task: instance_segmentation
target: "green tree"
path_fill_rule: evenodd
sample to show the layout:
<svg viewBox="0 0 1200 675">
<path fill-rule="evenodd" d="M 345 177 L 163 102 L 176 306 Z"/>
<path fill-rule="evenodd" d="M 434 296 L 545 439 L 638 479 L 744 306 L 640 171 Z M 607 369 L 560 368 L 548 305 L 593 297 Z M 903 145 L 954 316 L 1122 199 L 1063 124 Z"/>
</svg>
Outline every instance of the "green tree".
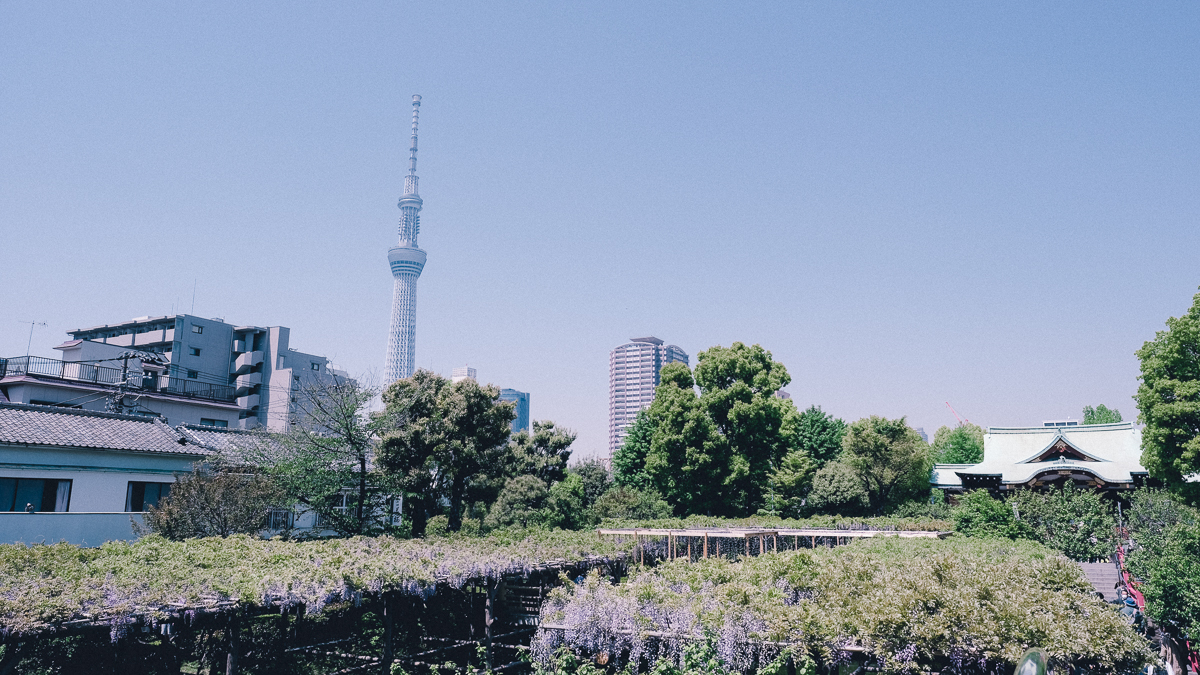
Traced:
<svg viewBox="0 0 1200 675">
<path fill-rule="evenodd" d="M 681 513 L 706 513 L 728 516 L 728 501 L 723 494 L 731 472 L 728 454 L 728 446 L 718 432 L 712 419 L 706 414 L 696 393 L 690 371 L 682 363 L 670 363 L 662 368 L 655 398 L 647 412 L 653 431 L 650 450 L 645 459 L 645 472 L 652 487 Z"/>
<path fill-rule="evenodd" d="M 933 455 L 936 462 L 948 464 L 976 464 L 983 461 L 984 453 L 984 430 L 980 426 L 967 422 L 952 428 L 945 426 L 940 427 L 935 434 L 932 446 Z"/>
<path fill-rule="evenodd" d="M 794 436 L 793 447 L 803 451 L 815 462 L 818 468 L 837 458 L 841 451 L 843 438 L 845 434 L 846 424 L 843 420 L 823 412 L 819 406 L 814 405 L 795 416 L 791 432 Z"/>
<path fill-rule="evenodd" d="M 524 430 L 512 435 L 510 442 L 514 465 L 512 475 L 533 475 L 549 485 L 565 478 L 572 445 L 577 435 L 569 429 L 557 428 L 553 421 L 534 421 L 532 434 Z"/>
<path fill-rule="evenodd" d="M 583 486 L 586 505 L 591 506 L 613 485 L 613 478 L 602 460 L 595 458 L 582 460 L 568 469 L 569 473 L 579 476 Z"/>
<path fill-rule="evenodd" d="M 637 489 L 647 489 L 650 484 L 650 478 L 646 471 L 646 459 L 650 452 L 654 429 L 654 425 L 649 416 L 648 410 L 641 410 L 637 415 L 627 432 L 622 444 L 613 454 L 613 479 L 616 484 Z"/>
<path fill-rule="evenodd" d="M 414 537 L 423 534 L 427 519 L 440 499 L 444 499 L 450 509 L 447 514 L 450 531 L 461 529 L 464 505 L 475 485 L 491 485 L 508 472 L 515 463 L 508 441 L 514 416 L 512 402 L 499 401 L 499 390 L 492 385 L 482 386 L 470 378 L 454 383 L 426 370 L 420 370 L 411 377 L 393 383 L 383 394 L 385 408 L 379 423 L 384 435 L 379 447 L 378 462 L 388 477 L 405 488 L 406 506 L 410 511 Z"/>
<path fill-rule="evenodd" d="M 514 525 L 526 527 L 546 524 L 552 515 L 547 507 L 551 494 L 544 481 L 532 475 L 520 475 L 508 480 L 489 512 L 485 522 L 490 528 Z"/>
<path fill-rule="evenodd" d="M 875 415 L 849 424 L 843 442 L 842 461 L 853 469 L 862 481 L 872 511 L 878 514 L 905 502 L 928 494 L 930 473 L 932 466 L 931 449 L 914 430 L 907 425 L 905 418 L 890 420 Z"/>
<path fill-rule="evenodd" d="M 1197 495 L 1197 484 L 1186 482 L 1185 477 L 1200 471 L 1200 292 L 1194 296 L 1191 308 L 1181 317 L 1167 319 L 1167 330 L 1157 332 L 1154 340 L 1146 342 L 1137 353 L 1141 363 L 1141 382 L 1135 398 L 1139 411 L 1139 422 L 1145 424 L 1142 434 L 1142 463 L 1152 477 L 1162 480 L 1168 488 L 1193 500 Z"/>
<path fill-rule="evenodd" d="M 1037 536 L 1026 520 L 1017 518 L 1017 514 L 1011 506 L 992 497 L 987 490 L 973 490 L 965 493 L 952 511 L 956 532 L 969 537 L 995 537 L 1036 540 Z"/>
<path fill-rule="evenodd" d="M 787 453 L 796 446 L 791 418 L 797 414 L 791 400 L 778 397 L 776 393 L 792 381 L 783 364 L 774 361 L 770 352 L 757 345 L 747 346 L 737 341 L 728 348 L 717 346 L 700 353 L 694 375 L 696 384 L 700 389 L 701 408 L 712 421 L 728 449 L 729 462 L 725 494 L 729 509 L 738 514 L 752 514 L 762 505 L 770 475 Z"/>
<path fill-rule="evenodd" d="M 568 473 L 566 477 L 550 486 L 548 504 L 549 513 L 548 524 L 565 529 L 575 530 L 592 526 L 598 521 L 589 506 L 584 483 L 581 477 L 575 473 Z"/>
<path fill-rule="evenodd" d="M 1145 596 L 1147 614 L 1163 626 L 1178 626 L 1192 635 L 1200 634 L 1200 595 L 1196 591 L 1200 585 L 1200 512 L 1176 500 L 1166 491 L 1143 488 L 1135 491 L 1130 498 L 1130 505 L 1125 513 L 1131 539 L 1137 544 L 1127 558 L 1128 569 L 1137 577 L 1144 580 L 1140 587 Z"/>
<path fill-rule="evenodd" d="M 804 510 L 805 500 L 811 490 L 817 465 L 804 450 L 793 450 L 782 459 L 779 466 L 772 474 L 769 481 L 768 513 L 788 518 L 800 518 Z"/>
<path fill-rule="evenodd" d="M 857 472 L 849 466 L 839 461 L 833 461 L 827 463 L 813 475 L 812 486 L 807 498 L 807 508 L 819 513 L 848 516 L 862 516 L 869 510 L 869 497 Z"/>
<path fill-rule="evenodd" d="M 1091 406 L 1085 406 L 1083 410 L 1083 425 L 1118 423 L 1122 421 L 1122 417 L 1118 409 L 1109 409 L 1105 405 L 1101 404 L 1094 408 Z"/>
<path fill-rule="evenodd" d="M 595 514 L 600 519 L 647 520 L 669 518 L 672 514 L 672 508 L 661 496 L 651 490 L 640 490 L 619 485 L 615 485 L 602 495 L 594 505 Z"/>
<path fill-rule="evenodd" d="M 368 408 L 377 391 L 349 378 L 332 374 L 306 382 L 293 391 L 294 401 L 290 429 L 283 435 L 264 434 L 257 439 L 241 439 L 241 457 L 232 459 L 264 467 L 275 484 L 292 503 L 299 503 L 316 513 L 325 527 L 343 535 L 372 534 L 384 529 L 386 493 L 381 487 L 384 481 L 371 462 L 375 447 L 373 427 Z"/>
</svg>

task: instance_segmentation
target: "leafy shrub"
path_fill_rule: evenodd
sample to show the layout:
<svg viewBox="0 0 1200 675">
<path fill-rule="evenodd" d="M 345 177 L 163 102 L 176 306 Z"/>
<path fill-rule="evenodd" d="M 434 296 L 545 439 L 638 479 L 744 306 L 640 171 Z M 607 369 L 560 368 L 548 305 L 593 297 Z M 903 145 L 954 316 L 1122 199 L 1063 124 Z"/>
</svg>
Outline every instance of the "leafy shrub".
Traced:
<svg viewBox="0 0 1200 675">
<path fill-rule="evenodd" d="M 583 660 L 603 652 L 611 657 L 609 667 L 619 669 L 645 658 L 653 668 L 674 669 L 686 655 L 687 645 L 711 645 L 717 668 L 698 664 L 700 672 L 746 672 L 755 664 L 769 664 L 790 649 L 800 663 L 806 658 L 830 667 L 851 657 L 842 647 L 858 644 L 884 672 L 953 671 L 995 672 L 1014 663 L 1032 643 L 1044 648 L 1056 666 L 1093 667 L 1102 671 L 1135 669 L 1150 658 L 1145 642 L 1111 608 L 1096 598 L 1078 566 L 1035 542 L 979 539 L 923 540 L 886 538 L 830 549 L 764 555 L 733 562 L 725 559 L 664 563 L 617 585 L 592 573 L 582 585 L 555 589 L 542 610 L 541 625 L 531 650 L 542 668 L 552 669 L 565 648 Z"/>
<path fill-rule="evenodd" d="M 673 529 L 702 528 L 815 529 L 851 529 L 893 531 L 950 531 L 954 529 L 953 521 L 927 518 L 878 517 L 858 518 L 835 516 L 814 516 L 802 519 L 790 519 L 758 515 L 745 518 L 726 518 L 693 515 L 684 518 L 638 519 L 605 519 L 601 526 L 614 528 Z"/>
<path fill-rule="evenodd" d="M 501 527 L 513 525 L 526 526 L 544 524 L 550 519 L 546 507 L 550 493 L 545 482 L 533 475 L 520 475 L 508 480 L 496 501 L 492 506 L 485 521 L 487 527 Z"/>
<path fill-rule="evenodd" d="M 1062 488 L 1051 488 L 1044 491 L 1022 490 L 1010 497 L 1009 503 L 1016 507 L 1021 519 L 1032 526 L 1039 540 L 1076 561 L 1087 561 L 1109 558 L 1114 550 L 1116 524 L 1113 505 L 1095 491 L 1075 488 L 1072 483 Z"/>
<path fill-rule="evenodd" d="M 221 471 L 209 473 L 196 468 L 192 473 L 178 476 L 168 497 L 158 505 L 148 508 L 143 521 L 150 530 L 170 539 L 181 539 L 214 536 L 228 536 L 239 533 L 256 534 L 264 529 L 268 510 L 284 501 L 282 492 L 269 478 L 259 475 L 247 475 Z"/>
<path fill-rule="evenodd" d="M 444 536 L 449 533 L 449 520 L 448 516 L 442 514 L 430 518 L 427 523 L 425 532 L 425 536 Z"/>
<path fill-rule="evenodd" d="M 869 511 L 869 498 L 861 480 L 856 472 L 851 467 L 838 461 L 831 461 L 817 471 L 813 478 L 811 491 L 807 498 L 808 509 L 821 513 L 849 516 L 863 515 Z"/>
<path fill-rule="evenodd" d="M 652 490 L 642 490 L 618 485 L 611 488 L 596 501 L 594 508 L 596 516 L 600 519 L 616 519 L 647 520 L 669 518 L 673 512 L 671 506 Z"/>
<path fill-rule="evenodd" d="M 943 499 L 932 503 L 925 500 L 908 502 L 899 506 L 891 515 L 896 518 L 947 520 L 952 520 L 952 509 L 949 503 Z"/>
<path fill-rule="evenodd" d="M 1146 613 L 1162 625 L 1177 627 L 1192 635 L 1200 635 L 1200 597 L 1196 589 L 1200 588 L 1200 515 L 1195 509 L 1177 501 L 1169 492 L 1151 489 L 1139 489 L 1131 496 L 1129 509 L 1125 513 L 1132 549 L 1127 559 L 1127 567 L 1141 582 L 1139 587 L 1146 599 Z"/>
<path fill-rule="evenodd" d="M 1036 534 L 1027 522 L 1018 519 L 1012 508 L 1002 501 L 994 499 L 986 490 L 967 491 L 960 499 L 958 504 L 953 510 L 956 531 L 968 537 L 997 537 L 1015 539 L 1037 539 Z"/>
</svg>

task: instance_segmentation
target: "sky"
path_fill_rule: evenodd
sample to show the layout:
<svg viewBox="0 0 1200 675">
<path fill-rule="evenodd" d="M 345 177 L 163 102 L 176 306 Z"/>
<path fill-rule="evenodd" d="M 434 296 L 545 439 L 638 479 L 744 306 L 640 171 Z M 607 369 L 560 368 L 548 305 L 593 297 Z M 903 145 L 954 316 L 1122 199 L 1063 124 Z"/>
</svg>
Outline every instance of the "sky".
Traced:
<svg viewBox="0 0 1200 675">
<path fill-rule="evenodd" d="M 71 329 L 183 311 L 239 324 L 290 326 L 294 348 L 321 355 L 364 380 L 382 376 L 392 288 L 386 249 L 395 246 L 413 94 L 422 95 L 418 170 L 423 205 L 420 244 L 429 254 L 417 295 L 417 365 L 444 374 L 469 363 L 484 382 L 531 392 L 532 416 L 575 429 L 577 456 L 607 454 L 608 353 L 633 336 L 654 335 L 696 356 L 713 345 L 760 344 L 789 369 L 793 401 L 851 420 L 869 415 L 902 416 L 929 433 L 961 416 L 986 426 L 1018 426 L 1080 416 L 1083 406 L 1103 403 L 1134 419 L 1139 347 L 1190 306 L 1200 278 L 1200 3 L 1119 3 L 317 2 L 100 3 L 4 0 L 0 13 L 0 356 L 52 356 Z"/>
</svg>

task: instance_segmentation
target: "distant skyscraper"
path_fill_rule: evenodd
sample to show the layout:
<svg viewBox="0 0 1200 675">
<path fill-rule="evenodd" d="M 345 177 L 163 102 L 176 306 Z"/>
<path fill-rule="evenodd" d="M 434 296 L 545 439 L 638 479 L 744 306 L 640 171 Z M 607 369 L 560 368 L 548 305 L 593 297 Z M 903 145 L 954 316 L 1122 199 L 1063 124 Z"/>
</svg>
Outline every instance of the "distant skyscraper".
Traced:
<svg viewBox="0 0 1200 675">
<path fill-rule="evenodd" d="M 465 379 L 469 379 L 476 380 L 477 376 L 477 369 L 466 366 L 461 367 L 457 367 L 452 370 L 452 382 L 456 383 Z"/>
<path fill-rule="evenodd" d="M 418 194 L 418 178 L 416 174 L 418 113 L 421 100 L 420 95 L 413 95 L 412 129 L 409 172 L 405 178 L 404 193 L 400 198 L 398 205 L 401 211 L 398 246 L 391 248 L 388 257 L 394 280 L 394 288 L 390 330 L 385 365 L 385 385 L 412 375 L 415 368 L 415 322 L 417 282 L 426 261 L 426 252 L 418 247 L 419 217 L 423 202 Z"/>
<path fill-rule="evenodd" d="M 648 407 L 654 399 L 654 391 L 660 380 L 660 373 L 663 365 L 673 362 L 688 364 L 688 355 L 675 345 L 664 345 L 664 341 L 655 337 L 631 338 L 630 342 L 614 349 L 610 354 L 610 418 L 609 441 L 610 458 L 623 443 L 628 427 L 635 419 L 639 411 Z"/>
<path fill-rule="evenodd" d="M 512 423 L 512 432 L 515 433 L 523 430 L 528 432 L 531 431 L 530 420 L 530 395 L 527 393 L 508 388 L 501 389 L 500 398 L 503 401 L 511 401 L 515 403 L 515 411 L 516 415 Z"/>
</svg>

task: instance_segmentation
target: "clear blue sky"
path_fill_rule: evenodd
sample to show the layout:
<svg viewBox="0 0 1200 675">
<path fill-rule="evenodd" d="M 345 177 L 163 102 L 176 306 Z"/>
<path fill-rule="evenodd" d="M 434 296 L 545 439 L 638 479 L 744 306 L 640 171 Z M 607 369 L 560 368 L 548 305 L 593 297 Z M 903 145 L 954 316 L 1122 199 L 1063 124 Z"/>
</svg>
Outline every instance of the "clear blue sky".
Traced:
<svg viewBox="0 0 1200 675">
<path fill-rule="evenodd" d="M 848 418 L 903 415 L 929 431 L 954 421 L 943 402 L 985 425 L 1019 425 L 1078 415 L 1084 405 L 1104 403 L 1133 418 L 1138 346 L 1187 308 L 1200 278 L 1200 3 L 461 3 L 457 2 L 53 3 L 0 2 L 0 353 L 23 355 L 31 318 L 49 324 L 34 331 L 34 353 L 51 357 L 68 329 L 190 309 L 195 282 L 195 313 L 244 324 L 291 326 L 295 348 L 327 355 L 356 375 L 382 371 L 392 283 L 385 254 L 395 240 L 412 93 L 423 95 L 421 141 L 422 246 L 430 257 L 418 291 L 417 363 L 442 373 L 469 362 L 485 381 L 532 392 L 532 415 L 577 429 L 581 455 L 606 451 L 608 350 L 634 335 L 657 335 L 693 355 L 715 344 L 761 343 L 789 368 L 793 398 Z"/>
</svg>

